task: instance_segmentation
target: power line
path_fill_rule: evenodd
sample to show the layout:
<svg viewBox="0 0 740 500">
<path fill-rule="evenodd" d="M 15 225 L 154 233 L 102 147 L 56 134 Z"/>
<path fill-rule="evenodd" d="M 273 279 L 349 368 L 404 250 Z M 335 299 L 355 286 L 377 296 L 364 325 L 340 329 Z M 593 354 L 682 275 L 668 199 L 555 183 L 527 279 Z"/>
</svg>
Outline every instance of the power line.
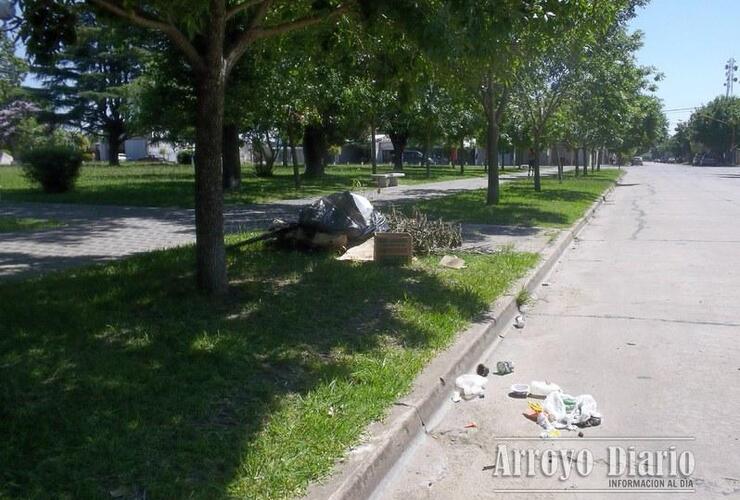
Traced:
<svg viewBox="0 0 740 500">
<path fill-rule="evenodd" d="M 680 112 L 693 111 L 697 109 L 699 109 L 699 107 L 688 107 L 686 108 L 675 108 L 671 109 L 663 110 L 664 113 L 676 112 Z"/>
</svg>

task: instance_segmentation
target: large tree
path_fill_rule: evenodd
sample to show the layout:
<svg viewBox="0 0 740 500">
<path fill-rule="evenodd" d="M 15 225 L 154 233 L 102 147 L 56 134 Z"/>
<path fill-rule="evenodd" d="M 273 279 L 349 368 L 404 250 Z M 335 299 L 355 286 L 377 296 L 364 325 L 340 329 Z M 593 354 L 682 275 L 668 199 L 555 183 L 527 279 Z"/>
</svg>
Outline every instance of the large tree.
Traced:
<svg viewBox="0 0 740 500">
<path fill-rule="evenodd" d="M 607 35 L 616 28 L 623 25 L 634 13 L 634 7 L 643 0 L 619 0 L 606 3 L 595 0 L 584 0 L 574 9 L 567 10 L 567 15 L 561 17 L 553 36 L 554 43 L 535 45 L 538 49 L 523 63 L 518 76 L 515 94 L 517 105 L 526 123 L 534 155 L 534 187 L 536 191 L 541 191 L 540 152 L 549 141 L 556 139 L 558 133 L 550 128 L 551 120 L 559 109 L 570 99 L 575 97 L 580 87 L 587 79 L 588 72 L 587 63 Z"/>
<path fill-rule="evenodd" d="M 153 30 L 165 36 L 181 52 L 189 67 L 190 81 L 196 97 L 195 173 L 196 191 L 196 275 L 199 288 L 208 294 L 219 295 L 226 293 L 228 287 L 224 238 L 222 169 L 222 156 L 225 94 L 230 74 L 239 62 L 259 41 L 330 20 L 348 12 L 352 4 L 332 1 L 252 0 L 231 1 L 223 0 L 151 0 L 145 1 L 111 0 L 23 0 L 22 7 L 28 24 L 25 31 L 29 49 L 37 54 L 51 52 L 59 48 L 60 43 L 74 40 L 74 24 L 76 20 L 73 9 L 89 8 L 100 14 L 107 14 L 142 28 Z"/>
<path fill-rule="evenodd" d="M 84 12 L 78 17 L 75 42 L 66 46 L 54 55 L 33 66 L 32 70 L 43 81 L 44 89 L 41 93 L 52 105 L 51 120 L 55 123 L 64 124 L 79 128 L 92 135 L 103 134 L 107 140 L 110 165 L 118 165 L 118 154 L 129 135 L 130 110 L 128 94 L 130 86 L 141 73 L 145 52 L 143 48 L 146 44 L 139 31 L 126 25 L 103 22 L 90 12 Z"/>
<path fill-rule="evenodd" d="M 720 96 L 695 111 L 690 118 L 689 124 L 693 140 L 699 143 L 716 155 L 725 155 L 737 147 L 737 128 L 740 124 L 740 98 Z M 734 154 L 728 158 L 734 161 Z"/>
</svg>

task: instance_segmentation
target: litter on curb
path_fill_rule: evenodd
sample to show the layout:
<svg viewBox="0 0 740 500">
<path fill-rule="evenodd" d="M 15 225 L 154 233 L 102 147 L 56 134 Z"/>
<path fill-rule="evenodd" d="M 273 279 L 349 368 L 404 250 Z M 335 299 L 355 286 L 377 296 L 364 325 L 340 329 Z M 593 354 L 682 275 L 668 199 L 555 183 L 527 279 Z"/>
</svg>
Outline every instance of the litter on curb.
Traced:
<svg viewBox="0 0 740 500">
<path fill-rule="evenodd" d="M 496 363 L 497 371 L 497 375 L 504 375 L 512 373 L 514 370 L 514 364 L 509 361 L 500 361 Z"/>
<path fill-rule="evenodd" d="M 467 374 L 459 376 L 456 380 L 456 387 L 459 389 L 461 398 L 468 400 L 478 397 L 483 397 L 483 393 L 488 381 L 486 378 L 476 374 Z"/>
<path fill-rule="evenodd" d="M 569 430 L 574 431 L 578 428 L 598 426 L 602 421 L 602 415 L 598 410 L 596 400 L 589 394 L 580 395 L 575 397 L 564 393 L 559 388 L 548 393 L 543 402 L 530 400 L 527 405 L 533 414 L 524 416 L 535 421 L 545 431 L 540 433 L 541 438 L 550 438 L 560 436 L 560 430 Z M 579 437 L 584 436 L 580 432 Z M 556 384 L 547 384 L 551 386 Z"/>
<path fill-rule="evenodd" d="M 458 270 L 464 269 L 467 267 L 463 259 L 453 255 L 444 255 L 438 264 L 442 267 Z"/>
</svg>

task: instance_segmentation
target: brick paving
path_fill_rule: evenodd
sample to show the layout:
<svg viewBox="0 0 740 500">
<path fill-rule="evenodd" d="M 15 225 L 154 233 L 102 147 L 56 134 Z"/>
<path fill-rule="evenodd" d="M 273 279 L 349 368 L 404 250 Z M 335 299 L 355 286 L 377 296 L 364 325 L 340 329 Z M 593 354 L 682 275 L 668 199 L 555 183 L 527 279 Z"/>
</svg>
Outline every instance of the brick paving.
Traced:
<svg viewBox="0 0 740 500">
<path fill-rule="evenodd" d="M 0 233 L 0 280 L 118 259 L 130 255 L 194 243 L 194 213 L 192 209 L 176 209 L 39 203 L 14 203 L 0 202 L 0 216 L 54 219 L 63 222 L 63 226 L 51 229 L 29 232 Z M 314 198 L 282 201 L 268 204 L 228 206 L 225 211 L 225 229 L 227 233 L 264 228 L 275 218 L 294 219 L 299 207 L 312 202 Z M 469 225 L 464 228 L 466 248 L 488 251 L 502 244 L 513 243 L 520 250 L 537 251 L 547 242 L 548 236 L 538 229 L 528 228 L 515 229 L 496 226 Z M 375 190 L 363 192 L 373 203 L 381 206 L 396 202 L 437 197 L 485 187 L 486 178 L 467 178 L 458 180 L 385 188 L 379 193 Z M 501 176 L 504 182 L 527 175 L 525 171 L 514 171 Z M 543 168 L 543 174 L 552 173 L 553 169 Z"/>
</svg>

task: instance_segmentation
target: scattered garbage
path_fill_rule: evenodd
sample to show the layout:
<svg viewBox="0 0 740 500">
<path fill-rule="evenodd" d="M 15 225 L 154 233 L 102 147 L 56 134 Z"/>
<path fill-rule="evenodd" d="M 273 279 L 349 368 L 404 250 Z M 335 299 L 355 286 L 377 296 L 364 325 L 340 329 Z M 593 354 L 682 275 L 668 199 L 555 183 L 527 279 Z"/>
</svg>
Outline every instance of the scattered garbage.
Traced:
<svg viewBox="0 0 740 500">
<path fill-rule="evenodd" d="M 360 262 L 368 262 L 374 260 L 374 237 L 372 237 L 359 245 L 353 247 L 348 250 L 341 256 L 337 257 L 337 260 Z"/>
<path fill-rule="evenodd" d="M 600 426 L 602 417 L 597 408 L 597 404 L 594 398 L 588 394 L 575 397 L 564 394 L 559 391 L 554 391 L 548 395 L 542 405 L 545 411 L 553 419 L 557 428 L 569 428 L 574 425 L 582 427 Z M 566 400 L 573 400 L 569 410 Z"/>
<path fill-rule="evenodd" d="M 377 262 L 391 264 L 403 264 L 410 263 L 413 258 L 413 244 L 411 236 L 407 233 L 392 232 L 376 233 L 374 240 L 374 260 Z"/>
<path fill-rule="evenodd" d="M 475 422 L 471 422 L 463 426 L 467 429 L 472 428 L 476 428 L 478 427 L 476 423 Z"/>
<path fill-rule="evenodd" d="M 528 406 L 535 414 L 526 416 L 535 421 L 544 431 L 539 436 L 545 438 L 557 437 L 561 429 L 574 430 L 578 427 L 588 427 L 601 425 L 602 417 L 597 408 L 597 404 L 594 398 L 587 394 L 574 397 L 563 393 L 560 389 L 549 393 L 543 402 L 529 400 Z M 579 432 L 578 436 L 583 438 L 583 433 Z"/>
<path fill-rule="evenodd" d="M 482 396 L 486 386 L 488 379 L 476 374 L 466 374 L 459 376 L 456 380 L 456 386 L 461 392 L 461 397 L 467 400 Z"/>
<path fill-rule="evenodd" d="M 561 391 L 561 387 L 556 384 L 545 381 L 532 381 L 530 385 L 530 394 L 534 396 L 546 396 L 553 392 L 557 391 Z"/>
<path fill-rule="evenodd" d="M 514 319 L 514 324 L 515 328 L 519 329 L 523 329 L 525 326 L 525 320 L 524 315 L 519 315 Z"/>
<path fill-rule="evenodd" d="M 467 267 L 463 259 L 461 259 L 454 255 L 444 255 L 438 264 L 442 267 L 459 270 L 464 269 Z"/>
<path fill-rule="evenodd" d="M 451 400 L 455 403 L 457 403 L 461 401 L 461 393 L 458 391 L 454 391 Z"/>
<path fill-rule="evenodd" d="M 510 389 L 513 394 L 518 397 L 526 397 L 529 393 L 530 389 L 529 385 L 525 384 L 513 384 Z"/>
<path fill-rule="evenodd" d="M 514 364 L 509 361 L 499 361 L 496 365 L 498 375 L 504 375 L 512 373 L 514 370 Z"/>
<path fill-rule="evenodd" d="M 477 375 L 484 377 L 487 377 L 490 372 L 490 369 L 483 364 L 482 363 L 477 365 L 476 371 Z"/>
</svg>

